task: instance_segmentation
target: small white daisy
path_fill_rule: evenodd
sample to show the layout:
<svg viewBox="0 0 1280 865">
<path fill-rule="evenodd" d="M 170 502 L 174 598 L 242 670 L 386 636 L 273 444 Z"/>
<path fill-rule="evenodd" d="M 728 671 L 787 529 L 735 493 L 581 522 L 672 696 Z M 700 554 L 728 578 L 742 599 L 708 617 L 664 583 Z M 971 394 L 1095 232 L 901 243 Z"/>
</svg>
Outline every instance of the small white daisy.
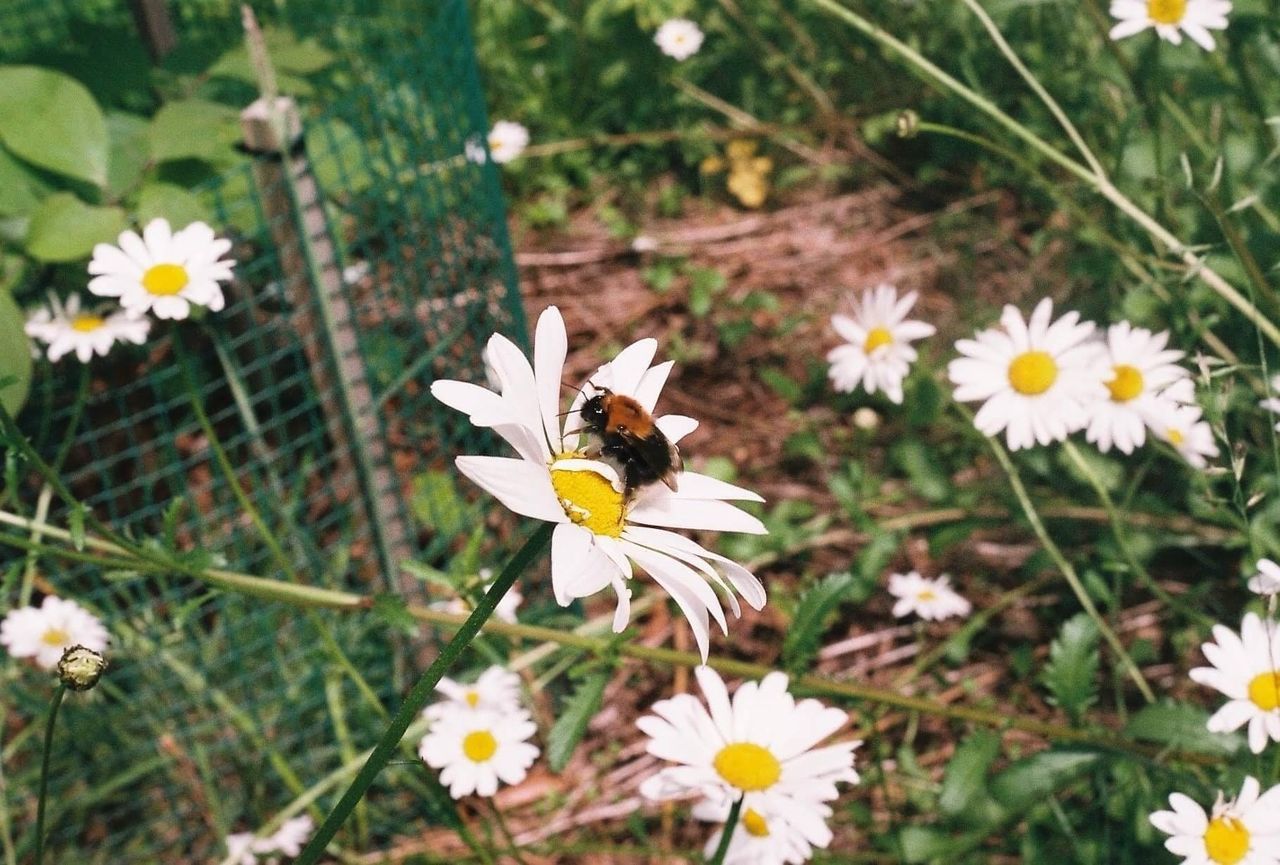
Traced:
<svg viewBox="0 0 1280 865">
<path fill-rule="evenodd" d="M 671 361 L 651 366 L 658 345 L 655 339 L 640 339 L 596 371 L 578 392 L 561 428 L 561 386 L 567 339 L 562 316 L 551 306 L 539 318 L 535 337 L 533 366 L 510 340 L 496 333 L 486 346 L 486 359 L 499 383 L 499 393 L 461 381 L 436 381 L 430 390 L 439 401 L 468 414 L 474 425 L 492 428 L 520 453 L 520 459 L 485 456 L 459 456 L 455 462 L 461 472 L 518 514 L 556 523 L 551 550 L 553 592 L 562 607 L 612 586 L 617 597 L 614 630 L 621 632 L 629 620 L 633 565 L 637 565 L 672 596 L 688 619 L 703 658 L 709 652 L 709 616 L 727 633 L 727 619 L 713 585 L 723 591 L 735 616 L 741 614 L 735 590 L 755 609 L 763 608 L 766 592 L 757 578 L 743 567 L 668 529 L 766 533 L 762 522 L 731 503 L 737 501 L 763 501 L 756 493 L 690 470 L 678 473 L 678 492 L 656 482 L 625 496 L 623 481 L 612 464 L 588 457 L 578 409 L 597 387 L 632 397 L 651 413 L 672 368 Z M 698 427 L 694 419 L 678 415 L 656 416 L 655 424 L 673 444 Z"/>
<path fill-rule="evenodd" d="M 1261 786 L 1256 778 L 1246 777 L 1238 797 L 1226 802 L 1220 792 L 1211 814 L 1207 814 L 1202 806 L 1184 794 L 1172 793 L 1169 802 L 1173 810 L 1153 813 L 1149 819 L 1157 829 L 1171 836 L 1165 843 L 1167 850 L 1184 859 L 1185 865 L 1274 865 L 1280 858 L 1280 786 L 1274 786 L 1260 796 Z"/>
<path fill-rule="evenodd" d="M 752 808 L 743 808 L 728 847 L 724 861 L 725 865 L 798 865 L 811 859 L 814 848 L 826 849 L 833 837 L 826 821 L 833 813 L 826 803 L 814 801 L 807 804 L 807 819 L 796 825 L 776 815 L 767 815 Z M 691 812 L 696 819 L 724 824 L 732 807 L 729 803 L 703 799 L 696 804 Z M 719 846 L 725 829 L 722 825 L 712 835 L 705 846 L 704 855 L 709 861 Z M 793 816 L 800 809 L 792 809 Z"/>
<path fill-rule="evenodd" d="M 447 698 L 428 707 L 422 712 L 425 717 L 434 721 L 458 707 L 476 710 L 491 711 L 504 714 L 520 709 L 521 681 L 518 675 L 500 666 L 494 665 L 485 670 L 473 684 L 463 684 L 446 677 L 442 678 L 435 689 Z"/>
<path fill-rule="evenodd" d="M 52 295 L 48 306 L 39 308 L 30 315 L 25 326 L 26 335 L 45 343 L 47 347 L 46 355 L 49 361 L 56 362 L 72 352 L 81 363 L 87 363 L 95 354 L 105 357 L 117 342 L 126 342 L 138 345 L 144 343 L 151 325 L 148 320 L 133 317 L 121 310 L 108 313 L 81 310 L 80 297 L 73 295 L 63 305 Z"/>
<path fill-rule="evenodd" d="M 677 18 L 665 21 L 656 32 L 654 40 L 662 52 L 678 61 L 682 61 L 696 54 L 703 43 L 705 36 L 696 23 L 687 19 Z"/>
<path fill-rule="evenodd" d="M 1265 409 L 1272 415 L 1272 419 L 1276 421 L 1275 429 L 1280 432 L 1280 399 L 1276 395 L 1280 394 L 1280 375 L 1276 375 L 1270 380 L 1269 396 L 1259 402 L 1259 406 Z"/>
<path fill-rule="evenodd" d="M 648 799 L 663 800 L 699 794 L 723 806 L 742 797 L 745 808 L 802 827 L 824 818 L 813 804 L 837 798 L 836 782 L 858 782 L 853 753 L 860 742 L 844 742 L 824 747 L 815 747 L 847 723 L 847 713 L 812 699 L 797 701 L 787 692 L 788 676 L 774 671 L 760 681 L 741 684 L 731 701 L 721 676 L 709 667 L 701 666 L 694 671 L 708 705 L 687 693 L 654 703 L 651 714 L 638 719 L 637 724 L 650 739 L 646 750 L 653 756 L 680 764 L 663 769 L 643 782 L 639 791 Z"/>
<path fill-rule="evenodd" d="M 476 165 L 485 165 L 488 158 L 481 135 L 473 135 L 464 141 L 464 157 L 467 161 Z"/>
<path fill-rule="evenodd" d="M 1227 0 L 1113 0 L 1110 9 L 1111 15 L 1118 20 L 1109 34 L 1114 41 L 1125 38 L 1154 27 L 1159 37 L 1175 45 L 1181 44 L 1183 32 L 1206 51 L 1214 51 L 1215 43 L 1209 30 L 1225 30 L 1228 25 L 1227 15 L 1232 11 L 1232 3 Z"/>
<path fill-rule="evenodd" d="M 916 570 L 905 574 L 891 574 L 889 580 L 889 591 L 898 599 L 892 610 L 894 616 L 901 618 L 913 613 L 926 620 L 936 621 L 955 616 L 966 617 L 971 611 L 971 604 L 949 585 L 949 576 L 943 575 L 935 579 L 924 578 Z"/>
<path fill-rule="evenodd" d="M 1248 583 L 1249 590 L 1264 597 L 1272 597 L 1280 594 L 1280 566 L 1271 560 L 1265 558 L 1258 561 L 1257 565 L 1258 573 L 1251 578 Z"/>
<path fill-rule="evenodd" d="M 882 390 L 895 405 L 903 402 L 902 383 L 918 355 L 910 342 L 932 336 L 937 330 L 931 325 L 920 321 L 905 319 L 917 300 L 917 292 L 909 292 L 899 299 L 896 288 L 888 284 L 881 284 L 864 292 L 860 301 L 854 301 L 853 317 L 838 314 L 832 317 L 833 328 L 848 342 L 833 349 L 826 355 L 830 365 L 829 376 L 837 390 L 850 393 L 861 384 L 871 395 Z"/>
<path fill-rule="evenodd" d="M 222 258 L 231 248 L 231 241 L 217 237 L 207 223 L 195 222 L 175 234 L 166 219 L 159 218 L 151 221 L 144 229 L 141 238 L 135 231 L 125 231 L 119 237 L 117 246 L 97 244 L 87 271 L 95 276 L 88 285 L 90 291 L 98 296 L 118 297 L 125 310 L 136 317 L 151 311 L 159 319 L 186 319 L 192 304 L 217 312 L 225 306 L 225 299 L 218 281 L 230 281 L 234 261 Z"/>
<path fill-rule="evenodd" d="M 235 833 L 227 836 L 225 840 L 231 865 L 257 865 L 261 861 L 273 865 L 279 862 L 278 856 L 297 857 L 315 829 L 311 816 L 302 815 L 285 821 L 275 833 L 262 839 L 251 832 Z"/>
<path fill-rule="evenodd" d="M 481 796 L 495 795 L 500 782 L 511 785 L 520 783 L 539 754 L 538 748 L 527 742 L 537 730 L 525 711 L 496 712 L 455 707 L 435 721 L 429 733 L 420 741 L 419 754 L 428 765 L 441 771 L 440 778 L 455 799 L 474 793 Z"/>
<path fill-rule="evenodd" d="M 1113 447 L 1128 455 L 1145 442 L 1146 419 L 1152 412 L 1153 405 L 1169 387 L 1180 381 L 1189 381 L 1190 372 L 1177 364 L 1185 355 L 1180 351 L 1166 349 L 1169 332 L 1155 334 L 1143 328 L 1134 328 L 1126 321 L 1109 326 L 1105 343 L 1111 372 L 1105 383 L 1109 394 L 1091 406 L 1091 413 L 1085 438 L 1105 453 Z"/>
<path fill-rule="evenodd" d="M 226 836 L 224 840 L 228 853 L 227 861 L 232 865 L 257 865 L 258 861 L 254 848 L 258 840 L 254 833 L 250 832 L 233 833 Z"/>
<path fill-rule="evenodd" d="M 1202 410 L 1197 405 L 1181 405 L 1165 400 L 1159 400 L 1151 406 L 1147 414 L 1147 424 L 1157 438 L 1169 444 L 1192 466 L 1198 469 L 1206 468 L 1208 458 L 1217 457 L 1219 453 L 1211 426 L 1202 419 Z"/>
<path fill-rule="evenodd" d="M 1209 719 L 1207 726 L 1211 732 L 1231 732 L 1247 724 L 1250 749 L 1259 754 L 1266 746 L 1268 739 L 1280 741 L 1280 636 L 1275 622 L 1262 620 L 1255 612 L 1244 615 L 1240 635 L 1223 625 L 1215 625 L 1212 632 L 1216 642 L 1203 643 L 1202 652 L 1213 666 L 1193 668 L 1189 673 L 1191 680 L 1217 690 L 1230 700 Z"/>
<path fill-rule="evenodd" d="M 510 162 L 520 156 L 530 142 L 530 135 L 528 129 L 518 122 L 503 120 L 495 122 L 487 138 L 488 149 L 495 163 L 502 164 Z"/>
<path fill-rule="evenodd" d="M 1090 339 L 1095 325 L 1079 321 L 1078 312 L 1069 312 L 1052 322 L 1052 301 L 1046 298 L 1038 304 L 1027 322 L 1014 306 L 1005 306 L 1001 318 L 1002 329 L 985 329 L 973 339 L 960 340 L 955 347 L 964 356 L 949 363 L 948 376 L 955 386 L 956 401 L 985 401 L 974 418 L 975 427 L 988 436 L 1005 431 L 1008 448 L 1013 450 L 1060 441 L 1087 423 L 1091 404 L 1108 396 L 1105 382 L 1110 372 L 1103 347 Z"/>
<path fill-rule="evenodd" d="M 105 652 L 109 641 L 109 633 L 98 619 L 75 602 L 47 595 L 39 607 L 29 606 L 11 610 L 0 623 L 0 642 L 14 658 L 32 658 L 41 669 L 50 670 L 55 668 L 66 649 L 79 644 L 100 653 Z"/>
</svg>

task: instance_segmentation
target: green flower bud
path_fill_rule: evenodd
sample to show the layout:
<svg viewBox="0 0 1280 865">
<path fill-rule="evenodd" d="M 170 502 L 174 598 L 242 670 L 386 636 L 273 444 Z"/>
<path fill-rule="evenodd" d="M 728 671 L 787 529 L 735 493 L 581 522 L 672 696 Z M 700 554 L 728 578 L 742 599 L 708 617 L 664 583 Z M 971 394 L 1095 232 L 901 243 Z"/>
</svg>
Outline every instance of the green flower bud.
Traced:
<svg viewBox="0 0 1280 865">
<path fill-rule="evenodd" d="M 72 691 L 87 691 L 95 686 L 108 665 L 102 654 L 80 645 L 68 647 L 57 665 L 57 673 L 62 683 Z"/>
</svg>

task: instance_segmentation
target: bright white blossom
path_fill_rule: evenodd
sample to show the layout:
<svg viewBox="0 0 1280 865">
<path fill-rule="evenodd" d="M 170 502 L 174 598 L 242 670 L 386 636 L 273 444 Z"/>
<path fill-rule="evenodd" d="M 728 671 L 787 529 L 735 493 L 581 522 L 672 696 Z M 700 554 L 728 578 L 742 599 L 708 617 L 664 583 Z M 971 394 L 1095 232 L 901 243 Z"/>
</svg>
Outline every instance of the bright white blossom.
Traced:
<svg viewBox="0 0 1280 865">
<path fill-rule="evenodd" d="M 1193 668 L 1188 675 L 1197 683 L 1214 688 L 1228 697 L 1229 701 L 1208 720 L 1207 727 L 1211 732 L 1231 732 L 1247 724 L 1249 745 L 1253 753 L 1262 753 L 1269 739 L 1280 742 L 1280 636 L 1275 622 L 1262 620 L 1255 612 L 1244 615 L 1240 634 L 1223 625 L 1215 625 L 1212 631 L 1215 641 L 1202 644 L 1202 651 L 1212 666 Z"/>
<path fill-rule="evenodd" d="M 943 575 L 935 579 L 924 578 L 916 570 L 905 574 L 891 574 L 889 580 L 889 591 L 898 599 L 892 610 L 894 616 L 901 618 L 913 613 L 926 620 L 939 620 L 954 616 L 966 617 L 971 611 L 971 604 L 949 585 L 949 576 Z"/>
<path fill-rule="evenodd" d="M 100 653 L 105 652 L 109 639 L 109 633 L 100 620 L 73 601 L 46 595 L 40 607 L 29 606 L 11 610 L 0 623 L 0 642 L 14 658 L 32 658 L 41 669 L 50 670 L 55 668 L 66 649 L 79 644 Z"/>
<path fill-rule="evenodd" d="M 918 354 L 910 343 L 933 335 L 937 329 L 927 323 L 906 318 L 917 300 L 917 292 L 910 292 L 899 298 L 896 288 L 888 284 L 881 284 L 863 293 L 860 301 L 854 301 L 852 317 L 839 314 L 832 317 L 832 326 L 846 342 L 828 352 L 829 376 L 837 390 L 849 393 L 862 384 L 871 395 L 882 390 L 895 405 L 903 402 L 902 384 Z"/>
<path fill-rule="evenodd" d="M 482 165 L 486 164 L 488 157 L 482 138 L 477 134 L 466 139 L 464 143 L 464 157 L 467 161 L 477 165 Z"/>
<path fill-rule="evenodd" d="M 257 865 L 260 861 L 272 865 L 279 862 L 278 856 L 297 857 L 315 829 L 311 816 L 302 815 L 285 821 L 277 831 L 268 837 L 260 838 L 251 832 L 235 833 L 227 836 L 225 840 L 230 861 L 234 865 Z"/>
<path fill-rule="evenodd" d="M 63 305 L 52 295 L 48 306 L 39 308 L 30 315 L 25 326 L 26 335 L 46 343 L 48 361 L 55 362 L 73 352 L 81 363 L 87 363 L 95 354 L 105 357 L 117 342 L 126 342 L 139 345 L 145 342 L 150 326 L 149 320 L 135 318 L 118 309 L 112 312 L 90 310 L 82 311 L 80 297 L 73 295 Z"/>
<path fill-rule="evenodd" d="M 118 237 L 118 246 L 97 244 L 87 271 L 95 277 L 87 284 L 92 294 L 118 298 L 126 311 L 136 317 L 151 311 L 159 319 L 186 319 L 193 304 L 217 312 L 225 306 L 225 299 L 219 282 L 231 280 L 234 261 L 221 257 L 231 250 L 231 241 L 217 237 L 206 223 L 196 222 L 175 233 L 166 219 L 156 218 L 145 227 L 141 237 L 134 231 L 125 231 Z"/>
<path fill-rule="evenodd" d="M 495 163 L 502 164 L 510 162 L 520 156 L 530 142 L 530 135 L 528 129 L 518 122 L 504 120 L 500 120 L 495 122 L 488 136 L 488 149 Z"/>
<path fill-rule="evenodd" d="M 1091 406 L 1086 438 L 1105 453 L 1113 447 L 1127 455 L 1145 443 L 1146 419 L 1156 410 L 1158 401 L 1170 399 L 1165 390 L 1179 381 L 1189 381 L 1190 372 L 1177 364 L 1184 357 L 1183 352 L 1166 348 L 1169 332 L 1155 334 L 1143 328 L 1134 328 L 1126 321 L 1109 326 L 1105 342 L 1110 373 L 1106 380 L 1107 396 Z"/>
<path fill-rule="evenodd" d="M 1227 15 L 1232 11 L 1232 3 L 1227 0 L 1113 0 L 1110 9 L 1111 15 L 1118 20 L 1110 32 L 1111 39 L 1117 40 L 1131 36 L 1149 28 L 1154 28 L 1159 37 L 1175 45 L 1181 44 L 1183 33 L 1208 52 L 1214 50 L 1215 42 L 1209 30 L 1225 30 L 1228 25 Z"/>
<path fill-rule="evenodd" d="M 429 733 L 420 741 L 419 754 L 430 767 L 441 770 L 440 778 L 455 799 L 474 793 L 481 796 L 494 796 L 500 783 L 512 785 L 520 783 L 539 754 L 538 748 L 527 741 L 536 733 L 536 727 L 523 710 L 499 712 L 455 706 L 434 722 Z"/>
<path fill-rule="evenodd" d="M 1092 339 L 1094 324 L 1080 321 L 1078 313 L 1071 311 L 1052 322 L 1052 301 L 1046 298 L 1039 303 L 1027 321 L 1014 306 L 1005 306 L 1001 318 L 1001 328 L 982 331 L 973 339 L 960 340 L 955 346 L 963 357 L 953 360 L 948 367 L 949 378 L 956 386 L 955 399 L 962 402 L 983 401 L 973 423 L 986 436 L 1005 432 L 1009 449 L 1013 450 L 1060 441 L 1087 423 L 1091 404 L 1107 397 L 1105 382 L 1110 373 L 1104 349 Z"/>
<path fill-rule="evenodd" d="M 654 40 L 663 53 L 679 61 L 683 61 L 697 53 L 703 43 L 705 36 L 696 23 L 687 19 L 676 18 L 665 21 L 657 30 Z"/>
<path fill-rule="evenodd" d="M 1257 594 L 1268 597 L 1280 594 L 1280 566 L 1271 560 L 1265 558 L 1258 561 L 1257 565 L 1258 573 L 1251 578 L 1248 583 L 1249 590 Z"/>
<path fill-rule="evenodd" d="M 1206 468 L 1208 458 L 1216 457 L 1219 453 L 1210 424 L 1202 419 L 1202 411 L 1198 405 L 1181 405 L 1162 400 L 1152 407 L 1147 418 L 1147 423 L 1153 434 L 1173 447 L 1189 464 L 1198 469 Z"/>
<path fill-rule="evenodd" d="M 653 756 L 680 764 L 663 769 L 643 782 L 639 792 L 649 799 L 662 800 L 700 795 L 723 807 L 742 797 L 744 812 L 753 811 L 767 819 L 780 819 L 796 830 L 813 846 L 824 847 L 832 838 L 824 819 L 830 812 L 820 804 L 838 797 L 836 782 L 858 782 L 853 753 L 860 742 L 846 741 L 824 747 L 816 747 L 848 722 L 847 713 L 809 698 L 798 702 L 787 692 L 788 676 L 774 671 L 760 681 L 741 684 L 731 701 L 722 678 L 708 666 L 694 670 L 707 705 L 687 693 L 654 703 L 651 714 L 640 718 L 636 723 L 650 739 L 646 750 Z"/>
<path fill-rule="evenodd" d="M 621 632 L 629 622 L 632 569 L 637 565 L 673 597 L 688 619 L 703 657 L 708 656 L 711 616 L 727 634 L 727 620 L 715 587 L 724 593 L 735 616 L 741 614 L 735 590 L 756 610 L 765 604 L 765 588 L 750 571 L 670 529 L 766 533 L 763 523 L 731 502 L 763 500 L 753 492 L 690 470 L 678 473 L 678 492 L 656 482 L 627 495 L 616 467 L 589 455 L 578 409 L 599 387 L 632 397 L 652 413 L 673 363 L 651 364 L 658 346 L 654 339 L 639 340 L 597 370 L 579 392 L 561 427 L 561 382 L 568 343 L 562 318 L 556 307 L 548 307 L 537 323 L 533 366 L 512 342 L 497 333 L 490 339 L 484 356 L 499 384 L 500 394 L 462 381 L 436 381 L 430 390 L 440 402 L 467 413 L 475 426 L 493 428 L 521 457 L 461 456 L 455 461 L 461 472 L 518 514 L 555 523 L 550 556 L 553 593 L 562 606 L 612 586 L 617 598 L 613 629 Z M 681 415 L 656 416 L 655 425 L 675 444 L 697 427 L 697 421 Z"/>
<path fill-rule="evenodd" d="M 474 683 L 464 684 L 446 677 L 441 679 L 436 688 L 446 699 L 427 707 L 422 714 L 433 721 L 458 708 L 498 712 L 504 714 L 518 710 L 520 705 L 521 683 L 519 676 L 495 664 L 484 671 Z"/>
<path fill-rule="evenodd" d="M 1280 860 L 1280 786 L 1274 786 L 1262 795 L 1259 780 L 1247 776 L 1238 796 L 1226 802 L 1220 792 L 1210 814 L 1201 805 L 1184 794 L 1174 792 L 1169 798 L 1172 811 L 1160 811 L 1150 815 L 1150 821 L 1157 829 L 1171 836 L 1164 845 L 1173 854 L 1183 857 L 1184 865 L 1273 865 Z"/>
<path fill-rule="evenodd" d="M 824 803 L 815 801 L 805 804 L 811 818 L 803 822 L 804 829 L 798 828 L 779 816 L 766 814 L 751 808 L 744 808 L 740 814 L 724 860 L 725 865 L 798 865 L 809 860 L 815 847 L 824 848 L 829 845 L 832 836 L 825 822 L 832 814 L 830 807 Z M 695 818 L 711 822 L 725 823 L 731 809 L 731 804 L 708 799 L 696 803 L 691 812 Z M 724 829 L 721 825 L 708 840 L 703 853 L 709 861 L 719 846 Z M 806 835 L 806 829 L 814 836 Z"/>
</svg>

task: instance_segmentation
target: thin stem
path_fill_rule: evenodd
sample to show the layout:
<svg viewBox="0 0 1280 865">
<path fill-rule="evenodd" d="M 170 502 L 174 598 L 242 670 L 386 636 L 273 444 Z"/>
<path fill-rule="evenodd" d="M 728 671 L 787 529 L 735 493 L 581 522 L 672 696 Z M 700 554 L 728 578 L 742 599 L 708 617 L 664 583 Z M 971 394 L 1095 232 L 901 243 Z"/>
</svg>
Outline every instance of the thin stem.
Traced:
<svg viewBox="0 0 1280 865">
<path fill-rule="evenodd" d="M 65 684 L 59 683 L 51 701 L 44 739 L 35 829 L 35 865 L 43 865 L 45 828 L 45 811 L 51 750 L 57 715 L 67 689 Z"/>
<path fill-rule="evenodd" d="M 709 861 L 707 865 L 723 865 L 726 856 L 739 819 L 743 803 L 743 797 L 740 796 L 732 805 L 727 819 L 723 827 L 720 841 L 714 854 Z"/>
<path fill-rule="evenodd" d="M 492 614 L 504 595 L 539 555 L 550 539 L 554 524 L 545 523 L 540 526 L 519 551 L 515 554 L 456 634 L 422 676 L 405 699 L 375 747 L 368 760 L 296 861 L 295 865 L 315 865 L 334 835 L 397 749 L 406 730 L 430 698 L 438 682 L 469 645 Z"/>
</svg>

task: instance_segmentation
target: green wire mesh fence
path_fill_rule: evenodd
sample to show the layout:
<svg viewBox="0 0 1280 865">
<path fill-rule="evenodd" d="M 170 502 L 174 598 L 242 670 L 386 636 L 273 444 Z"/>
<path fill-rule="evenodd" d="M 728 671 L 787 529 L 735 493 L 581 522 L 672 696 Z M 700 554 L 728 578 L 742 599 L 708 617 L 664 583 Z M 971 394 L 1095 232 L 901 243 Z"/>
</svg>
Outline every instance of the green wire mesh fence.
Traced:
<svg viewBox="0 0 1280 865">
<path fill-rule="evenodd" d="M 138 537 L 163 537 L 198 562 L 281 579 L 289 578 L 250 521 L 214 451 L 225 448 L 240 488 L 273 531 L 298 579 L 315 585 L 422 594 L 423 584 L 402 574 L 405 559 L 440 564 L 483 531 L 446 471 L 453 454 L 491 449 L 460 417 L 433 404 L 428 383 L 439 377 L 478 380 L 482 342 L 495 330 L 525 338 L 496 167 L 466 154 L 488 131 L 464 0 L 311 0 L 256 3 L 261 19 L 317 40 L 341 59 L 302 101 L 307 178 L 289 173 L 302 152 L 259 154 L 199 190 L 218 230 L 232 237 L 238 267 L 225 310 L 195 322 L 157 323 L 146 346 L 122 348 L 88 366 L 42 363 L 19 425 L 49 462 L 65 451 L 62 475 L 75 494 L 107 522 Z M 381 720 L 333 654 L 341 650 L 388 706 L 397 688 L 398 666 L 419 661 L 418 649 L 372 618 L 311 614 L 211 590 L 193 580 L 75 565 L 49 558 L 11 562 L 5 571 L 20 575 L 4 603 L 41 589 L 74 599 L 102 617 L 113 634 L 113 668 L 97 692 L 66 701 L 52 763 L 50 860 L 106 863 L 220 861 L 226 833 L 251 830 L 367 745 Z M 50 50 L 66 51 L 82 34 L 113 29 L 137 41 L 126 3 L 110 0 L 28 0 L 0 9 L 0 62 L 36 62 Z M 46 679 L 9 664 L 1 728 L 21 731 L 4 743 L 2 794 L 22 862 L 28 857 L 41 743 L 36 732 L 50 693 Z M 200 67 L 242 39 L 239 2 L 187 0 L 171 4 L 177 48 L 166 62 Z M 422 811 L 429 780 L 424 769 L 397 774 L 397 794 L 373 799 L 355 825 L 361 841 L 384 839 Z M 32 474 L 19 487 L 24 503 L 39 499 L 41 482 Z M 68 514 L 55 503 L 48 520 L 65 525 Z M 215 442 L 200 422 L 195 403 L 207 414 Z"/>
</svg>

